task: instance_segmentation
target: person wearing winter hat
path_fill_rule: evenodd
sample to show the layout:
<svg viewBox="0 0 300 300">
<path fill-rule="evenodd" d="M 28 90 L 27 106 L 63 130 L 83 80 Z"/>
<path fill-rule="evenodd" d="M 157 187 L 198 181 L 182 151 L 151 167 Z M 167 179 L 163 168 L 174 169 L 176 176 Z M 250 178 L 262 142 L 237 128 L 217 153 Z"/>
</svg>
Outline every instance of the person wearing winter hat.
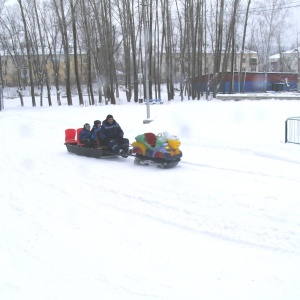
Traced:
<svg viewBox="0 0 300 300">
<path fill-rule="evenodd" d="M 80 134 L 79 139 L 81 143 L 88 147 L 92 147 L 94 143 L 95 140 L 93 139 L 91 135 L 92 135 L 90 128 L 90 124 L 89 123 L 85 123 Z"/>
<path fill-rule="evenodd" d="M 124 157 L 128 157 L 129 144 L 129 140 L 126 138 L 124 138 L 124 133 L 120 126 L 116 121 L 110 113 L 102 123 L 102 125 L 99 131 L 98 132 L 98 136 L 101 142 L 101 143 L 105 144 L 108 148 L 112 150 L 114 154 L 118 154 Z"/>
<path fill-rule="evenodd" d="M 101 121 L 99 120 L 95 120 L 94 122 L 94 126 L 98 127 L 98 129 L 101 125 Z"/>
<path fill-rule="evenodd" d="M 96 140 L 96 136 L 98 131 L 100 130 L 101 126 L 101 122 L 100 120 L 96 120 L 95 119 L 94 124 L 91 131 L 92 135 L 90 136 L 95 140 Z"/>
</svg>

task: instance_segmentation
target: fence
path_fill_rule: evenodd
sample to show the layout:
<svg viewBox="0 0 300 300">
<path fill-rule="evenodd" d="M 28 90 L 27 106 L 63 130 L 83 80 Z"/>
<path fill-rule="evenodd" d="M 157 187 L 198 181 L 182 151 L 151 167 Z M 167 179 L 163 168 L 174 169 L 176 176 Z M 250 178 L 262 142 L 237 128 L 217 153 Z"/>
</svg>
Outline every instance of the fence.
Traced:
<svg viewBox="0 0 300 300">
<path fill-rule="evenodd" d="M 291 143 L 300 144 L 300 117 L 292 117 L 285 120 L 285 143 Z"/>
</svg>

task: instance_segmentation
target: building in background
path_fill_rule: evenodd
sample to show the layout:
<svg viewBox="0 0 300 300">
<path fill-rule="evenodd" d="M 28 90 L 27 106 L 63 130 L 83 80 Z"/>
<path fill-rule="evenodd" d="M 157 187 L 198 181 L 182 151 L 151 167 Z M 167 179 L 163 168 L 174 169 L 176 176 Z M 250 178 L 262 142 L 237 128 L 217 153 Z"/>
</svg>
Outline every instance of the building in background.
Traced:
<svg viewBox="0 0 300 300">
<path fill-rule="evenodd" d="M 183 62 L 182 54 L 178 53 L 173 53 L 172 60 L 172 70 L 170 70 L 170 65 L 168 55 L 164 54 L 162 56 L 162 81 L 165 81 L 170 71 L 174 74 L 174 82 L 178 83 L 182 82 L 187 79 L 188 75 L 190 75 L 188 72 L 189 66 L 191 70 L 193 63 L 188 61 L 185 57 Z M 242 59 L 242 72 L 258 72 L 258 54 L 257 52 L 245 49 L 243 54 L 243 56 L 241 52 L 236 52 L 234 59 L 234 64 L 233 68 L 236 73 L 240 67 L 241 57 Z M 210 74 L 213 72 L 214 60 L 214 54 L 208 51 L 202 54 L 202 74 Z M 231 54 L 229 53 L 227 60 L 227 66 L 226 71 L 230 73 L 231 67 Z M 221 56 L 221 65 L 223 65 L 224 57 L 224 52 Z M 185 67 L 182 70 L 182 64 Z M 198 63 L 198 61 L 195 62 Z"/>
<path fill-rule="evenodd" d="M 273 72 L 289 72 L 298 73 L 299 75 L 300 67 L 300 60 L 299 62 L 300 55 L 299 50 L 300 52 L 300 46 L 299 48 L 295 48 L 290 50 L 284 51 L 280 53 L 273 55 L 269 57 L 269 61 L 272 73 Z"/>
<path fill-rule="evenodd" d="M 233 93 L 251 93 L 274 92 L 278 92 L 297 91 L 298 81 L 298 74 L 296 73 L 271 72 L 267 73 L 261 72 L 245 72 L 241 74 L 241 78 L 239 81 L 239 74 L 236 72 L 233 77 Z M 227 72 L 222 79 L 220 83 L 219 89 L 219 93 L 229 93 L 230 89 L 231 79 L 231 73 Z M 208 91 L 208 90 L 212 91 L 212 74 L 208 75 L 204 75 L 201 80 L 203 93 Z M 198 89 L 198 80 L 196 80 L 196 85 Z"/>
</svg>

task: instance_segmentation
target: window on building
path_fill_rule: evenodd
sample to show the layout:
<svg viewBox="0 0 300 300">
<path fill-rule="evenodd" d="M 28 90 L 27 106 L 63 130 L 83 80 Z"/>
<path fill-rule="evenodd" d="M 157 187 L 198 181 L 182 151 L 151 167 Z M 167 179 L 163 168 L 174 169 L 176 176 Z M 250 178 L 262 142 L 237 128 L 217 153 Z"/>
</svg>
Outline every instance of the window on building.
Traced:
<svg viewBox="0 0 300 300">
<path fill-rule="evenodd" d="M 257 65 L 257 58 L 250 58 L 250 65 Z"/>
<path fill-rule="evenodd" d="M 87 56 L 84 56 L 82 59 L 82 63 L 85 64 L 89 63 L 88 62 L 88 60 Z"/>
</svg>

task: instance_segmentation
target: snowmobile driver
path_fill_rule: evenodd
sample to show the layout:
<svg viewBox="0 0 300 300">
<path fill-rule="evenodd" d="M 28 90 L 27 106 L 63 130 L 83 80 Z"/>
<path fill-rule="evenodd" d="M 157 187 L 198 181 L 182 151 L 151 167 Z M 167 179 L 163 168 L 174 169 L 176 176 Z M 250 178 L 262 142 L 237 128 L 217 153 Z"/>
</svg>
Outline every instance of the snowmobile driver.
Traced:
<svg viewBox="0 0 300 300">
<path fill-rule="evenodd" d="M 106 119 L 102 122 L 102 126 L 98 132 L 98 136 L 101 142 L 107 146 L 114 153 L 121 156 L 126 157 L 128 156 L 129 145 L 129 141 L 128 139 L 123 137 L 124 133 L 119 124 L 114 119 L 112 115 L 107 115 Z"/>
</svg>

